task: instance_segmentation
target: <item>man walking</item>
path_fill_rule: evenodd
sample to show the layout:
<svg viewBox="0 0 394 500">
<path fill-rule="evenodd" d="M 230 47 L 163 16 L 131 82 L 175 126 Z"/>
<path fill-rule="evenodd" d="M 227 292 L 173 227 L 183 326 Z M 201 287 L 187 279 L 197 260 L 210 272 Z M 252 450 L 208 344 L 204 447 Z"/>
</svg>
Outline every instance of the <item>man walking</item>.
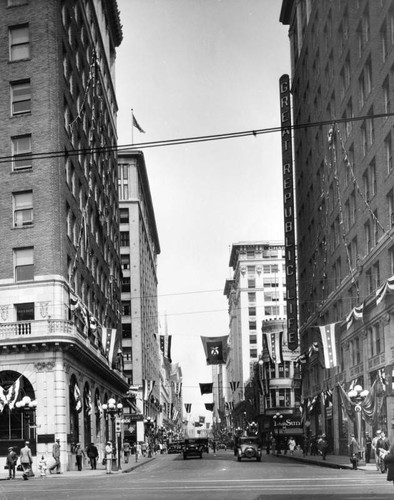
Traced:
<svg viewBox="0 0 394 500">
<path fill-rule="evenodd" d="M 97 460 L 98 454 L 98 450 L 94 443 L 90 443 L 90 444 L 87 448 L 86 452 L 90 462 L 92 470 L 96 470 Z"/>
<path fill-rule="evenodd" d="M 52 456 L 55 460 L 55 464 L 51 467 L 48 469 L 51 475 L 55 468 L 57 473 L 57 474 L 61 474 L 60 451 L 60 440 L 61 439 L 57 438 L 52 448 Z"/>
<path fill-rule="evenodd" d="M 35 476 L 33 475 L 35 474 L 31 474 L 32 470 L 32 466 L 33 460 L 30 448 L 29 447 L 29 441 L 25 441 L 25 445 L 20 451 L 20 461 L 23 468 L 23 478 L 24 480 L 28 480 L 28 476 L 31 475 Z"/>
<path fill-rule="evenodd" d="M 375 457 L 376 468 L 379 472 L 379 453 L 376 452 L 376 448 L 378 440 L 380 439 L 381 431 L 379 430 L 377 430 L 375 435 L 373 439 L 372 440 L 372 450 L 374 451 Z"/>
</svg>

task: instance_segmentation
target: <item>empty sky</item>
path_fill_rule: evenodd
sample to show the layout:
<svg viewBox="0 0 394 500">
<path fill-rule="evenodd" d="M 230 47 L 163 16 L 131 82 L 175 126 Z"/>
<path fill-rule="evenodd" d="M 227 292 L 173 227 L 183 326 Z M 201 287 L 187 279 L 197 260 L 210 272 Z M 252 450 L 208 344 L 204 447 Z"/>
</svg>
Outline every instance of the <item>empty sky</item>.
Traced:
<svg viewBox="0 0 394 500">
<path fill-rule="evenodd" d="M 119 145 L 132 144 L 131 107 L 145 134 L 133 131 L 134 144 L 153 141 L 211 135 L 268 128 L 280 125 L 279 96 L 279 77 L 290 72 L 289 46 L 286 27 L 278 23 L 282 0 L 118 0 L 124 38 L 117 55 L 116 84 L 119 108 L 118 121 Z M 143 148 L 148 172 L 161 248 L 158 262 L 160 323 L 164 332 L 164 313 L 167 314 L 168 331 L 172 336 L 172 359 L 182 366 L 184 403 L 192 403 L 192 416 L 205 415 L 209 421 L 213 413 L 205 411 L 204 403 L 212 400 L 208 395 L 200 396 L 198 383 L 211 382 L 211 368 L 206 366 L 200 336 L 218 336 L 230 333 L 226 298 L 223 294 L 225 280 L 232 277 L 228 264 L 231 245 L 236 242 L 262 240 L 283 241 L 283 231 L 280 133 L 225 140 L 155 148 Z"/>
</svg>

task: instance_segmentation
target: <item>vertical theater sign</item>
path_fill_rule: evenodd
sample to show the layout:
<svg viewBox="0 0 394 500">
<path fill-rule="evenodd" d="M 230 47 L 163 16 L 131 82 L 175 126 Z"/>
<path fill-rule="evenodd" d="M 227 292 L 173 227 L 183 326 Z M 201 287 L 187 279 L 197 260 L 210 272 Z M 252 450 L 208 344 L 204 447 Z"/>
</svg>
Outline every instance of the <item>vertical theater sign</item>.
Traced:
<svg viewBox="0 0 394 500">
<path fill-rule="evenodd" d="M 295 236 L 294 213 L 293 165 L 291 131 L 290 83 L 288 75 L 283 75 L 280 79 L 280 94 L 281 128 L 282 162 L 283 186 L 284 220 L 285 255 L 286 277 L 287 309 L 287 322 L 288 344 L 289 349 L 293 351 L 298 347 L 297 301 L 296 266 L 296 253 Z"/>
</svg>

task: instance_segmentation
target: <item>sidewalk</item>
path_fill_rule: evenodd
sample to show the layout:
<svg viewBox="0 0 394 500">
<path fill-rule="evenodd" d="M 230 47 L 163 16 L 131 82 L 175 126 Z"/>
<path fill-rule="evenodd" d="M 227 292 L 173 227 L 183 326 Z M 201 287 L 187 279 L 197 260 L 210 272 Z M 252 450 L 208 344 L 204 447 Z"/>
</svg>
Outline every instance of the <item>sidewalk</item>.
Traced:
<svg viewBox="0 0 394 500">
<path fill-rule="evenodd" d="M 82 471 L 75 470 L 67 471 L 63 470 L 62 474 L 55 474 L 57 473 L 50 474 L 47 470 L 46 480 L 65 478 L 89 477 L 106 476 L 106 468 L 99 462 L 96 470 L 91 470 L 90 465 L 84 464 Z M 150 457 L 139 457 L 137 463 L 135 460 L 135 455 L 131 455 L 128 463 L 121 462 L 122 470 L 114 470 L 109 477 L 123 473 L 128 473 L 147 463 L 148 463 L 157 458 L 157 454 Z M 31 479 L 37 480 L 41 480 L 39 472 L 34 467 L 35 478 Z M 17 478 L 22 478 L 22 472 L 17 472 L 16 474 Z M 6 479 L 6 475 L 0 479 Z"/>
<path fill-rule="evenodd" d="M 293 456 L 288 451 L 287 454 L 275 455 L 279 458 L 289 459 L 295 461 L 307 463 L 313 465 L 338 469 L 352 469 L 352 465 L 348 456 L 338 455 L 327 455 L 324 461 L 320 455 L 314 456 L 309 455 L 304 457 L 302 451 L 295 451 Z M 361 462 L 358 467 L 359 470 L 369 471 L 373 471 L 377 473 L 375 462 L 375 460 L 373 457 L 368 465 L 364 462 Z"/>
</svg>

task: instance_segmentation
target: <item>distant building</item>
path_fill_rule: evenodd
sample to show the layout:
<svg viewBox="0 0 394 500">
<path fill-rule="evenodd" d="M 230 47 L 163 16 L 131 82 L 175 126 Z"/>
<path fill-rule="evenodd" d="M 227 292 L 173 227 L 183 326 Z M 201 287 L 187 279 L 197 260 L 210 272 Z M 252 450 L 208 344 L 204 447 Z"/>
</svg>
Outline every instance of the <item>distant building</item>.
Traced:
<svg viewBox="0 0 394 500">
<path fill-rule="evenodd" d="M 130 385 L 143 385 L 148 382 L 154 382 L 153 388 L 148 398 L 144 402 L 144 416 L 155 420 L 160 412 L 160 368 L 161 364 L 157 296 L 157 256 L 161 253 L 154 211 L 144 157 L 142 151 L 131 151 L 118 153 L 118 176 L 120 219 L 120 253 L 122 272 L 121 296 L 122 300 L 122 331 L 124 366 L 124 372 Z"/>
<path fill-rule="evenodd" d="M 232 279 L 226 280 L 225 291 L 229 305 L 229 338 L 230 350 L 223 379 L 224 393 L 224 407 L 219 408 L 227 417 L 227 425 L 243 427 L 246 419 L 260 422 L 260 432 L 269 431 L 273 426 L 272 415 L 279 410 L 291 414 L 296 406 L 296 397 L 292 380 L 294 374 L 293 363 L 297 355 L 297 351 L 291 352 L 287 349 L 286 306 L 286 289 L 284 261 L 284 244 L 271 242 L 242 242 L 231 245 L 230 265 L 234 274 Z M 263 331 L 283 331 L 282 351 L 284 363 L 271 365 L 263 343 Z M 264 377 L 269 383 L 257 399 L 250 395 L 256 388 L 263 389 L 261 382 Z"/>
<path fill-rule="evenodd" d="M 0 111 L 0 154 L 2 165 L 2 178 L 0 184 L 0 252 L 0 309 L 1 361 L 0 384 L 10 398 L 0 415 L 0 455 L 5 455 L 9 445 L 19 447 L 29 438 L 34 454 L 47 453 L 56 437 L 60 438 L 62 452 L 61 461 L 66 468 L 74 468 L 75 458 L 71 453 L 72 443 L 81 442 L 83 446 L 93 441 L 102 448 L 107 438 L 115 439 L 115 422 L 105 419 L 102 405 L 112 398 L 118 401 L 129 386 L 122 374 L 121 358 L 115 356 L 121 343 L 120 304 L 119 215 L 118 210 L 116 148 L 117 143 L 116 122 L 117 107 L 113 79 L 116 47 L 121 43 L 122 34 L 116 1 L 3 0 L 0 4 L 0 22 L 4 36 L 0 49 Z M 18 405 L 24 396 L 37 402 L 36 409 L 27 411 Z"/>
<path fill-rule="evenodd" d="M 333 2 L 320 2 L 283 0 L 280 21 L 289 27 L 292 73 L 291 89 L 294 131 L 294 145 L 299 294 L 299 331 L 302 354 L 308 353 L 314 341 L 318 342 L 318 353 L 308 356 L 302 372 L 302 388 L 307 428 L 313 434 L 326 433 L 332 450 L 346 454 L 350 433 L 359 430 L 363 441 L 364 431 L 384 430 L 393 441 L 394 401 L 392 394 L 394 306 L 391 278 L 394 274 L 394 196 L 393 129 L 394 1 L 388 0 L 379 2 L 366 0 Z M 373 400 L 376 418 L 361 422 L 361 427 L 357 430 L 341 404 L 339 386 L 347 393 L 351 387 L 360 386 L 364 389 L 378 388 Z M 332 367 L 327 366 L 323 353 L 322 337 L 318 327 L 334 325 L 337 359 Z"/>
</svg>

